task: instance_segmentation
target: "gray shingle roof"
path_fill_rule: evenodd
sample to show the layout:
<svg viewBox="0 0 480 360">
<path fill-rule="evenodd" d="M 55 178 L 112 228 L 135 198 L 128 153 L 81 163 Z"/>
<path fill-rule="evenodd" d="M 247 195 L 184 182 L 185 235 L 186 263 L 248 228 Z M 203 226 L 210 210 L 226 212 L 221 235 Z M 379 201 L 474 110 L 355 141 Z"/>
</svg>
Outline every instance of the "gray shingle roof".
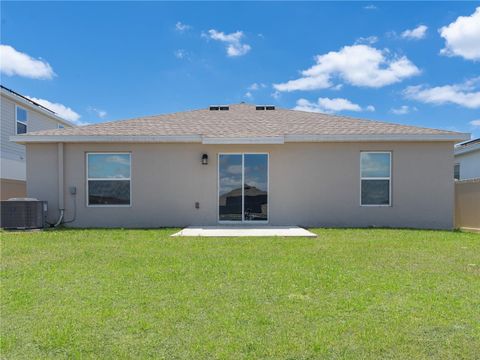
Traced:
<svg viewBox="0 0 480 360">
<path fill-rule="evenodd" d="M 95 124 L 76 128 L 47 130 L 29 133 L 30 136 L 103 136 L 201 136 L 205 138 L 250 138 L 284 136 L 364 135 L 455 135 L 455 132 L 353 118 L 342 116 L 291 110 L 277 108 L 273 110 L 256 110 L 255 105 L 243 104 L 230 105 L 229 111 L 212 111 L 208 109 L 204 109 L 143 117 L 132 119 Z"/>
</svg>

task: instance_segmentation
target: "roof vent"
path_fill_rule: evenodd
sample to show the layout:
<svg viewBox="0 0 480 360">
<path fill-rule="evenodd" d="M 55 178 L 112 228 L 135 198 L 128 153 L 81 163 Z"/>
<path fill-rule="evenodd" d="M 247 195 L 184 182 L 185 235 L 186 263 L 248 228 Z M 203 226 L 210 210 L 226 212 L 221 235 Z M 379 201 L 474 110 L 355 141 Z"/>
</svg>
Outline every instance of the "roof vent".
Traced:
<svg viewBox="0 0 480 360">
<path fill-rule="evenodd" d="M 271 105 L 257 105 L 256 108 L 256 110 L 263 110 L 261 111 L 268 110 L 275 110 L 275 106 Z"/>
<path fill-rule="evenodd" d="M 212 111 L 227 111 L 229 110 L 229 106 L 223 105 L 225 106 L 213 105 L 209 107 L 209 110 Z"/>
</svg>

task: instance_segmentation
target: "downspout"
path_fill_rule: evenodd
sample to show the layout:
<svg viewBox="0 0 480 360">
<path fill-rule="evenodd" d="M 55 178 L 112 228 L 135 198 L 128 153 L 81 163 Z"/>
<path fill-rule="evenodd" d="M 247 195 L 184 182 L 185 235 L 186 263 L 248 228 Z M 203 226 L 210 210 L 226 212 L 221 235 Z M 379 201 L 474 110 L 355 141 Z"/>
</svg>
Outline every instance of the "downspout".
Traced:
<svg viewBox="0 0 480 360">
<path fill-rule="evenodd" d="M 64 206 L 64 143 L 58 143 L 57 145 L 58 175 L 58 208 L 60 213 L 57 221 L 54 225 L 55 228 L 61 224 L 63 220 L 65 207 Z"/>
</svg>

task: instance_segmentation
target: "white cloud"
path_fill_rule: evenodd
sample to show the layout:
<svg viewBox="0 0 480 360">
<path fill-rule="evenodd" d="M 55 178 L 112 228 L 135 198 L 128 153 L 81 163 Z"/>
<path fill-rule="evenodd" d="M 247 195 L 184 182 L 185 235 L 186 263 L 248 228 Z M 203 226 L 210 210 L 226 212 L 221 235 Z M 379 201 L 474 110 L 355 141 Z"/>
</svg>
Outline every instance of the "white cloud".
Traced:
<svg viewBox="0 0 480 360">
<path fill-rule="evenodd" d="M 244 97 L 246 97 L 250 99 L 253 99 L 253 92 L 266 88 L 266 85 L 263 83 L 255 83 L 257 82 L 253 83 L 249 86 L 247 87 L 247 91 L 244 95 Z"/>
<path fill-rule="evenodd" d="M 456 84 L 433 87 L 429 87 L 422 85 L 414 86 L 410 86 L 405 89 L 403 93 L 408 98 L 420 101 L 420 102 L 436 104 L 445 104 L 450 103 L 473 109 L 480 108 L 480 91 L 479 87 L 480 81 L 480 77 L 469 80 L 461 84 Z"/>
<path fill-rule="evenodd" d="M 370 36 L 368 37 L 361 37 L 356 40 L 355 44 L 369 44 L 371 45 L 375 43 L 379 40 L 377 36 Z"/>
<path fill-rule="evenodd" d="M 363 7 L 365 10 L 375 10 L 378 8 L 375 6 L 376 5 L 370 4 Z"/>
<path fill-rule="evenodd" d="M 253 90 L 254 91 L 258 90 L 262 88 L 264 88 L 267 86 L 263 83 L 252 83 L 248 88 L 249 90 Z"/>
<path fill-rule="evenodd" d="M 178 49 L 174 51 L 174 56 L 178 59 L 184 59 L 187 55 L 187 51 L 183 49 Z"/>
<path fill-rule="evenodd" d="M 298 110 L 312 112 L 333 113 L 343 111 L 352 111 L 356 112 L 367 111 L 375 111 L 375 108 L 371 105 L 366 106 L 368 107 L 363 108 L 359 105 L 351 102 L 350 100 L 342 98 L 318 98 L 317 102 L 311 102 L 305 99 L 301 98 L 297 102 L 293 110 Z"/>
<path fill-rule="evenodd" d="M 441 50 L 441 54 L 449 56 L 460 56 L 469 60 L 480 60 L 480 7 L 477 7 L 475 12 L 469 16 L 460 16 L 452 23 L 439 29 L 440 34 L 445 40 L 445 48 Z"/>
<path fill-rule="evenodd" d="M 78 125 L 84 125 L 85 123 L 79 121 L 80 115 L 70 108 L 62 104 L 58 103 L 53 103 L 47 100 L 26 96 L 31 100 L 53 111 L 60 117 L 64 119 L 72 122 Z"/>
<path fill-rule="evenodd" d="M 280 98 L 281 97 L 281 93 L 278 91 L 273 91 L 275 92 L 271 93 L 271 97 L 275 99 L 276 100 Z"/>
<path fill-rule="evenodd" d="M 396 115 L 404 115 L 410 113 L 414 111 L 417 111 L 417 108 L 408 106 L 409 105 L 403 105 L 397 108 L 391 108 L 390 112 Z"/>
<path fill-rule="evenodd" d="M 191 26 L 180 22 L 177 22 L 175 26 L 175 30 L 179 32 L 184 32 L 191 29 Z"/>
<path fill-rule="evenodd" d="M 101 119 L 105 118 L 107 116 L 107 112 L 104 110 L 99 109 L 91 106 L 90 105 L 87 109 L 90 113 L 94 113 L 95 115 Z"/>
<path fill-rule="evenodd" d="M 241 31 L 237 31 L 233 33 L 228 34 L 212 29 L 208 31 L 208 34 L 203 34 L 203 36 L 214 40 L 226 43 L 227 56 L 231 57 L 235 57 L 245 55 L 251 50 L 251 46 L 247 44 L 242 43 L 241 41 L 245 34 Z"/>
<path fill-rule="evenodd" d="M 366 45 L 344 46 L 339 52 L 333 51 L 323 55 L 315 56 L 316 64 L 307 70 L 302 71 L 302 77 L 284 83 L 274 84 L 274 88 L 279 91 L 312 90 L 329 88 L 334 86 L 332 79 L 335 75 L 345 82 L 355 86 L 373 87 L 376 88 L 399 82 L 406 78 L 419 74 L 420 70 L 406 57 L 398 57 L 386 58 L 388 50 L 382 51 Z"/>
<path fill-rule="evenodd" d="M 419 26 L 413 29 L 408 29 L 401 33 L 401 38 L 412 39 L 417 40 L 425 38 L 428 28 L 427 26 L 423 25 L 419 25 Z"/>
<path fill-rule="evenodd" d="M 41 59 L 35 59 L 25 53 L 20 52 L 8 45 L 0 45 L 0 72 L 10 76 L 16 75 L 29 78 L 38 79 L 51 79 L 55 74 L 51 66 L 45 61 Z"/>
<path fill-rule="evenodd" d="M 480 127 L 480 119 L 476 120 L 470 121 L 470 125 L 477 127 Z"/>
</svg>

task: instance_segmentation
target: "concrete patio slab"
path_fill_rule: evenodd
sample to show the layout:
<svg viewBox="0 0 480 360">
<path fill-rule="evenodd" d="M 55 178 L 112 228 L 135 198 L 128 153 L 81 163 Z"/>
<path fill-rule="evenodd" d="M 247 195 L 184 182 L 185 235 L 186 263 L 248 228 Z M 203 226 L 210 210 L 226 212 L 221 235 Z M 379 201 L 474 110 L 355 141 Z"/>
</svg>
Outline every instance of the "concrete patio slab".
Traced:
<svg viewBox="0 0 480 360">
<path fill-rule="evenodd" d="M 296 226 L 206 226 L 202 227 L 190 226 L 192 227 L 187 227 L 171 236 L 189 236 L 193 237 L 197 236 L 208 237 L 265 237 L 271 236 L 292 237 L 316 237 L 317 235 L 303 228 Z"/>
</svg>

